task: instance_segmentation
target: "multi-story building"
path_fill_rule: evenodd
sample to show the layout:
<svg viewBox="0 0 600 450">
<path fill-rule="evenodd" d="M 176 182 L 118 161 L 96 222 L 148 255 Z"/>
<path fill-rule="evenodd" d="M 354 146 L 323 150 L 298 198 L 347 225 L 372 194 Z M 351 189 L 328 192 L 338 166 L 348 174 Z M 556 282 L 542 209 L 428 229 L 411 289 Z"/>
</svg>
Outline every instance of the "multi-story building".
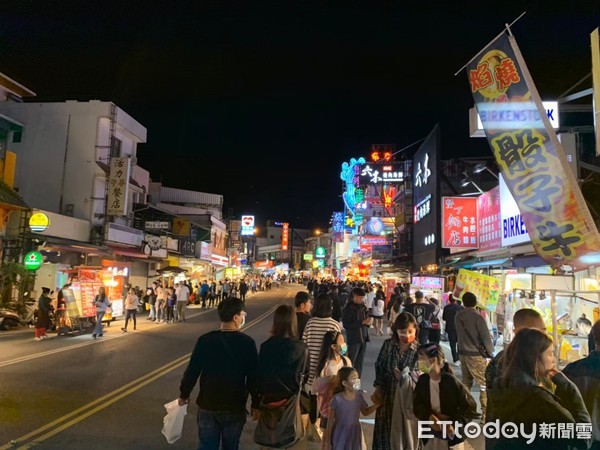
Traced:
<svg viewBox="0 0 600 450">
<path fill-rule="evenodd" d="M 282 222 L 268 221 L 263 234 L 257 241 L 256 257 L 258 261 L 273 261 L 275 265 L 283 264 L 287 263 L 291 269 L 300 270 L 303 266 L 302 261 L 306 238 L 312 234 L 311 230 L 295 228 L 290 223 L 287 230 L 288 236 L 288 250 L 282 249 L 282 239 L 284 231 L 284 227 Z"/>
<path fill-rule="evenodd" d="M 145 256 L 141 250 L 144 236 L 142 231 L 133 228 L 133 203 L 144 202 L 149 188 L 149 173 L 137 165 L 137 145 L 146 142 L 147 129 L 112 102 L 93 101 L 85 102 L 71 101 L 46 103 L 5 101 L 0 103 L 0 114 L 12 118 L 22 124 L 22 132 L 13 132 L 10 147 L 17 159 L 14 181 L 15 188 L 35 213 L 41 213 L 49 224 L 44 229 L 28 232 L 32 248 L 43 249 L 47 263 L 38 272 L 36 285 L 45 282 L 54 287 L 66 281 L 65 267 L 92 264 L 100 265 L 102 260 L 118 255 L 130 260 L 127 272 L 132 283 L 143 285 L 147 282 L 149 266 L 144 261 Z M 117 170 L 110 164 L 117 162 L 122 165 L 116 178 Z"/>
</svg>

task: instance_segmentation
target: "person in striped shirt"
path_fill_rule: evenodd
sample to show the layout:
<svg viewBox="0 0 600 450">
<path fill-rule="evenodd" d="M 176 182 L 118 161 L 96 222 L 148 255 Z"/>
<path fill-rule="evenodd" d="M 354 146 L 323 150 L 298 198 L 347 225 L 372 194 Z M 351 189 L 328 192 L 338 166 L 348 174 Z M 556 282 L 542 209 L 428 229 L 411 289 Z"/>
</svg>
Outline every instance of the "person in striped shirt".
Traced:
<svg viewBox="0 0 600 450">
<path fill-rule="evenodd" d="M 316 298 L 313 310 L 313 317 L 308 321 L 302 338 L 308 348 L 309 356 L 309 370 L 306 388 L 310 397 L 310 409 L 309 414 L 311 424 L 308 431 L 308 439 L 312 441 L 320 441 L 322 438 L 322 434 L 317 424 L 318 413 L 317 408 L 317 392 L 313 391 L 312 384 L 315 378 L 318 361 L 324 336 L 329 331 L 334 331 L 341 332 L 340 324 L 332 318 L 333 305 L 331 297 L 326 293 L 321 293 Z"/>
</svg>

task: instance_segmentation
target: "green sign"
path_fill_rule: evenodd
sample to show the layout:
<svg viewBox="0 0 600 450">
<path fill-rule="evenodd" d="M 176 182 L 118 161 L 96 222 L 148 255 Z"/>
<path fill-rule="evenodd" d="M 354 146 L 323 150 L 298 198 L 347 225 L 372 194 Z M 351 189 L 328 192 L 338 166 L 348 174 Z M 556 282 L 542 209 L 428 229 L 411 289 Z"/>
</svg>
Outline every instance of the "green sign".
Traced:
<svg viewBox="0 0 600 450">
<path fill-rule="evenodd" d="M 323 247 L 317 247 L 315 251 L 317 259 L 318 258 L 325 258 L 326 254 L 326 249 Z"/>
<path fill-rule="evenodd" d="M 43 258 L 42 254 L 36 251 L 33 251 L 26 254 L 24 260 L 24 264 L 26 269 L 34 271 L 38 270 L 41 266 L 43 262 Z"/>
</svg>

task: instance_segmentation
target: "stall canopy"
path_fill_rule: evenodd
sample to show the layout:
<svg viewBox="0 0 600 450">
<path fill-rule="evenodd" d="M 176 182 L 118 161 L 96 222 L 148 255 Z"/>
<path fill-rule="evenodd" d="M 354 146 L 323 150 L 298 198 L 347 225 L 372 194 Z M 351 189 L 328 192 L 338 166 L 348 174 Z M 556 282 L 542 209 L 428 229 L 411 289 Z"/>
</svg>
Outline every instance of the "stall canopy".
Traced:
<svg viewBox="0 0 600 450">
<path fill-rule="evenodd" d="M 540 256 L 536 255 L 531 255 L 529 256 L 517 257 L 512 260 L 512 266 L 515 268 L 522 268 L 535 267 L 546 266 L 547 264 Z"/>
<path fill-rule="evenodd" d="M 20 196 L 20 195 L 6 184 L 0 181 L 0 205 L 8 209 L 26 210 L 30 209 L 23 199 Z"/>
<path fill-rule="evenodd" d="M 500 259 L 497 259 L 485 261 L 483 261 L 471 264 L 470 267 L 473 269 L 488 267 L 495 267 L 510 266 L 510 263 L 508 258 L 504 258 Z"/>
<path fill-rule="evenodd" d="M 166 267 L 156 270 L 157 274 L 161 275 L 167 273 L 178 273 L 176 274 L 187 272 L 187 270 L 181 268 L 176 266 L 166 266 Z"/>
</svg>

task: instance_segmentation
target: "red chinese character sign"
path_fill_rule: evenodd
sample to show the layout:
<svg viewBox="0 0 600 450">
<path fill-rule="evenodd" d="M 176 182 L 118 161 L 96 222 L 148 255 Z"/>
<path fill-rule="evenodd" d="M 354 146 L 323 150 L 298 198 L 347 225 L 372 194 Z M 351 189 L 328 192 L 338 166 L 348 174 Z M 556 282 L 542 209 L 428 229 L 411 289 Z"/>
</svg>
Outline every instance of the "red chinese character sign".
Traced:
<svg viewBox="0 0 600 450">
<path fill-rule="evenodd" d="M 282 250 L 286 252 L 289 248 L 289 223 L 283 223 L 282 230 Z"/>
<path fill-rule="evenodd" d="M 500 194 L 500 188 L 496 187 L 478 197 L 479 231 L 479 250 L 490 250 L 502 248 L 501 221 Z"/>
<path fill-rule="evenodd" d="M 461 197 L 442 197 L 442 248 L 451 248 L 477 249 L 479 241 L 479 232 L 478 205 L 477 198 Z"/>
<path fill-rule="evenodd" d="M 551 266 L 570 265 L 577 269 L 589 267 L 600 255 L 600 236 L 561 146 L 551 125 L 514 37 L 503 34 L 471 60 L 467 67 L 469 82 L 476 106 L 491 148 L 509 189 L 516 201 L 537 253 Z"/>
</svg>

